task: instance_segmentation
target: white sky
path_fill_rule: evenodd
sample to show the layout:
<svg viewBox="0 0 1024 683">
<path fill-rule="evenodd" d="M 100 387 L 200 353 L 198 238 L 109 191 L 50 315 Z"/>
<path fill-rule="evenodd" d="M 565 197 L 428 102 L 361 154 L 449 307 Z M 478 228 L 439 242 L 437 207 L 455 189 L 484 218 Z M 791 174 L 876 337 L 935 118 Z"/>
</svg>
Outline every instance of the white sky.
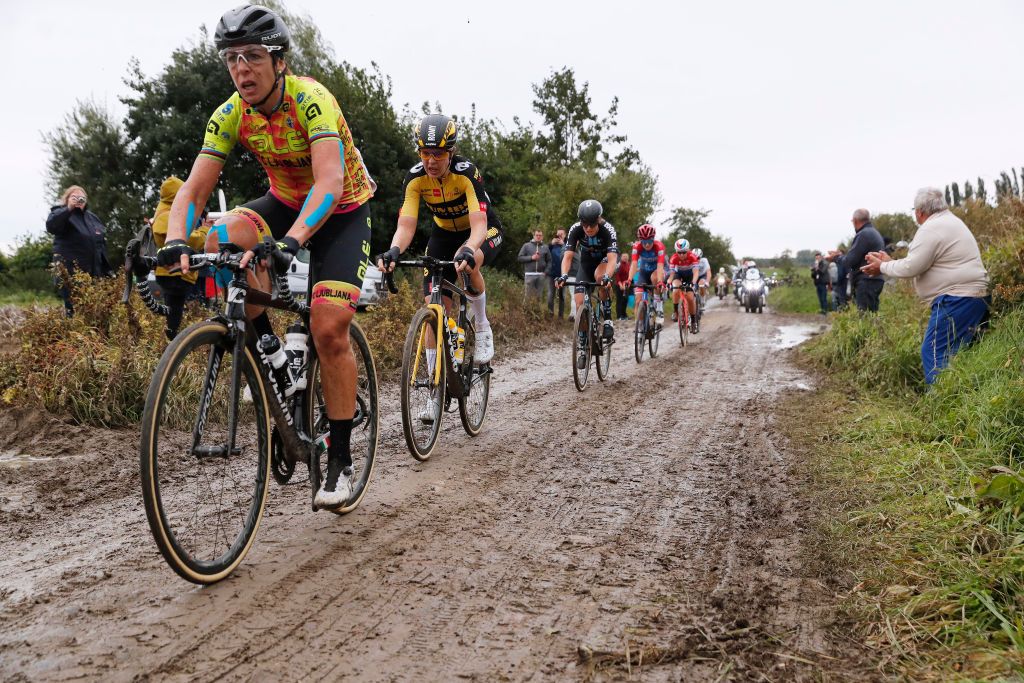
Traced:
<svg viewBox="0 0 1024 683">
<path fill-rule="evenodd" d="M 710 228 L 732 239 L 736 253 L 769 256 L 785 249 L 830 247 L 850 233 L 849 214 L 860 205 L 874 212 L 909 210 L 916 188 L 984 177 L 991 195 L 997 172 L 1024 165 L 1021 35 L 1024 3 L 1014 0 L 859 0 L 855 2 L 788 1 L 555 3 L 531 0 L 497 3 L 352 2 L 330 3 L 291 0 L 290 11 L 311 14 L 340 58 L 365 67 L 375 60 L 394 81 L 394 105 L 439 101 L 449 113 L 466 114 L 474 101 L 480 115 L 511 123 L 513 115 L 533 121 L 531 85 L 566 64 L 590 85 L 594 111 L 605 113 L 613 95 L 620 96 L 620 127 L 660 179 L 663 202 L 659 223 L 673 206 L 711 209 Z M 91 98 L 121 115 L 128 59 L 138 57 L 147 76 L 159 73 L 173 49 L 196 37 L 201 23 L 211 28 L 232 2 L 120 0 L 86 4 L 59 0 L 47 3 L 5 3 L 5 17 L 15 19 L 6 50 L 14 86 L 0 122 L 8 136 L 0 165 L 4 209 L 0 224 L 0 243 L 29 231 L 40 232 L 52 198 L 43 190 L 47 153 L 40 136 L 60 124 L 78 100 Z"/>
</svg>

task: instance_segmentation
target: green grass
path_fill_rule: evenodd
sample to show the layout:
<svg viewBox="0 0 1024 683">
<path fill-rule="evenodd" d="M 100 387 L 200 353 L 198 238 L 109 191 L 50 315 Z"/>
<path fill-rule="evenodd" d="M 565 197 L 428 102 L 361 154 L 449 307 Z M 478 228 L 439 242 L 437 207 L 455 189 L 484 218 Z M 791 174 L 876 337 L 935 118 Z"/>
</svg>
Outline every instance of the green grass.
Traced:
<svg viewBox="0 0 1024 683">
<path fill-rule="evenodd" d="M 60 303 L 60 299 L 56 294 L 36 291 L 32 290 L 12 290 L 0 289 L 0 306 L 9 305 L 21 306 L 50 305 Z"/>
<path fill-rule="evenodd" d="M 808 279 L 803 278 L 790 285 L 781 285 L 769 292 L 768 303 L 773 310 L 784 313 L 820 313 L 820 306 L 815 287 Z"/>
<path fill-rule="evenodd" d="M 890 672 L 913 679 L 995 680 L 1024 674 L 1024 481 L 1021 471 L 1024 446 L 1024 310 L 1018 309 L 999 319 L 983 340 L 958 354 L 929 391 L 923 383 L 918 352 L 927 310 L 905 293 L 886 292 L 880 315 L 840 314 L 829 332 L 808 344 L 802 353 L 831 377 L 822 393 L 813 398 L 815 411 L 834 417 L 813 427 L 817 454 L 811 467 L 822 501 L 836 512 L 824 529 L 837 563 L 852 573 L 851 608 L 861 617 L 864 643 L 877 650 Z"/>
</svg>

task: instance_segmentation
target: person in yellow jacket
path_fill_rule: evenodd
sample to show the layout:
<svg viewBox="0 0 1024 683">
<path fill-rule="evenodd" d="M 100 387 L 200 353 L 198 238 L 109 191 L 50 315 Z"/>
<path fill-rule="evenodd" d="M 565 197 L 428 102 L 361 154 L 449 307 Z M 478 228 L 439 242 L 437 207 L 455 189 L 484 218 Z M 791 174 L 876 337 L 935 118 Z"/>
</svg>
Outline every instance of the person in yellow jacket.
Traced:
<svg viewBox="0 0 1024 683">
<path fill-rule="evenodd" d="M 193 290 L 199 273 L 195 270 L 183 275 L 180 271 L 173 272 L 159 265 L 156 269 L 157 281 L 169 310 L 166 322 L 165 333 L 169 341 L 175 337 L 181 322 L 185 303 L 188 296 Z M 160 193 L 160 200 L 150 223 L 157 248 L 163 247 L 167 237 L 168 219 L 172 203 L 183 182 L 180 178 L 172 175 L 162 182 Z M 188 233 L 187 242 L 196 252 L 202 252 L 209 228 L 208 221 L 203 221 Z"/>
</svg>

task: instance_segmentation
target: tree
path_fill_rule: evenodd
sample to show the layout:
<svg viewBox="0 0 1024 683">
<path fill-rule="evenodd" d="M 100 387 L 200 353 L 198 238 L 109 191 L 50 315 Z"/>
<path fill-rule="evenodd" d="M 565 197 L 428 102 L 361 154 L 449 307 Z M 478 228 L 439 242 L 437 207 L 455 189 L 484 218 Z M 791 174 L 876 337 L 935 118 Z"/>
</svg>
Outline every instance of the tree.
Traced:
<svg viewBox="0 0 1024 683">
<path fill-rule="evenodd" d="M 736 259 L 731 249 L 731 240 L 712 233 L 704 224 L 704 220 L 711 214 L 711 210 L 677 207 L 672 210 L 671 216 L 662 224 L 669 226 L 670 230 L 665 239 L 667 245 L 672 245 L 679 237 L 684 237 L 690 242 L 691 248 L 701 248 L 711 264 L 715 268 L 734 263 Z"/>
<path fill-rule="evenodd" d="M 917 230 L 917 226 L 914 219 L 910 215 L 902 213 L 889 213 L 885 214 L 879 214 L 872 217 L 872 223 L 881 234 L 895 242 L 902 240 L 908 241 L 912 240 Z"/>
<path fill-rule="evenodd" d="M 567 166 L 579 163 L 587 167 L 612 168 L 618 166 L 630 166 L 639 159 L 635 151 L 625 145 L 626 137 L 612 132 L 616 126 L 618 98 L 613 98 L 607 116 L 599 118 L 592 112 L 588 81 L 577 86 L 574 71 L 567 66 L 549 75 L 541 84 L 532 86 L 534 94 L 533 108 L 542 118 L 543 131 L 537 134 L 537 143 L 552 163 Z M 611 157 L 608 146 L 619 145 L 625 147 L 615 157 Z"/>
<path fill-rule="evenodd" d="M 977 186 L 976 195 L 979 202 L 987 203 L 988 198 L 987 195 L 987 191 L 985 187 L 984 180 L 980 177 L 978 177 L 977 182 Z"/>
<path fill-rule="evenodd" d="M 964 196 L 964 200 L 968 202 L 974 199 L 974 191 L 972 185 L 968 179 L 965 183 Z"/>
<path fill-rule="evenodd" d="M 953 182 L 951 186 L 952 190 L 952 194 L 953 202 L 952 206 L 961 206 L 961 195 L 958 183 Z"/>
<path fill-rule="evenodd" d="M 952 201 L 951 196 L 950 189 L 949 185 L 945 185 L 945 200 L 947 205 L 952 206 Z"/>
</svg>

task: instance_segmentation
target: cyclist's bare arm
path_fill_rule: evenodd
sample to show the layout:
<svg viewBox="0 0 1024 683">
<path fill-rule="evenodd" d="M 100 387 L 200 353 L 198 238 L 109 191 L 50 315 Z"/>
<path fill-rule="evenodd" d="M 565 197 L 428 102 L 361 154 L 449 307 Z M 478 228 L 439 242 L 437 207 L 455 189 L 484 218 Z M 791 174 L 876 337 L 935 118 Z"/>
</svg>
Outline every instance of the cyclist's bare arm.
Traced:
<svg viewBox="0 0 1024 683">
<path fill-rule="evenodd" d="M 344 181 L 345 171 L 337 141 L 331 140 L 324 140 L 312 145 L 310 149 L 314 183 L 298 217 L 286 235 L 295 239 L 301 245 L 308 241 L 331 216 L 344 192 Z"/>
<path fill-rule="evenodd" d="M 400 253 L 406 251 L 414 238 L 416 230 L 417 220 L 416 216 L 406 215 L 398 217 L 396 231 L 391 242 L 391 246 L 399 248 Z M 378 268 L 384 269 L 383 259 L 378 259 L 377 264 Z M 393 272 L 396 264 L 392 262 L 389 267 L 389 272 Z"/>
<path fill-rule="evenodd" d="M 168 221 L 167 241 L 186 239 L 187 229 L 186 224 L 192 219 L 202 214 L 202 210 L 215 187 L 223 167 L 223 162 L 204 156 L 198 156 L 187 179 L 176 195 L 172 205 Z M 183 273 L 189 272 L 188 255 L 183 255 L 180 262 Z"/>
<path fill-rule="evenodd" d="M 568 275 L 573 261 L 574 250 L 565 249 L 560 269 L 560 273 L 563 275 Z M 559 282 L 555 286 L 561 287 L 563 283 Z"/>
<path fill-rule="evenodd" d="M 471 212 L 468 216 L 471 229 L 471 233 L 467 243 L 475 252 L 481 248 L 486 238 L 488 226 L 486 213 L 482 211 Z M 461 262 L 457 267 L 457 271 L 469 270 L 469 265 L 465 262 Z"/>
</svg>

